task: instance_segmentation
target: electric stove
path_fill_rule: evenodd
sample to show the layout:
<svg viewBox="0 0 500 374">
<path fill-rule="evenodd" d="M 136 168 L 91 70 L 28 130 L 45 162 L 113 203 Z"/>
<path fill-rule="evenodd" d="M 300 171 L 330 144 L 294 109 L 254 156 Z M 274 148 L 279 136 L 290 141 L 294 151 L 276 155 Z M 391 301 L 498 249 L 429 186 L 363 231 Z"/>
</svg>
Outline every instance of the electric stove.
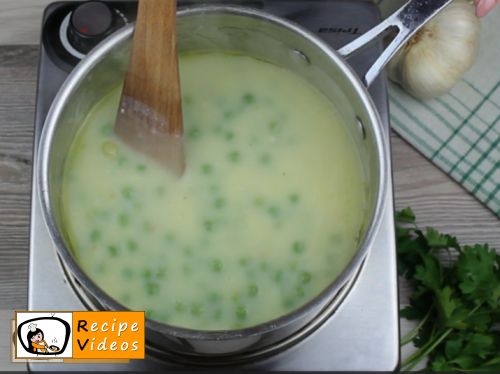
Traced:
<svg viewBox="0 0 500 374">
<path fill-rule="evenodd" d="M 212 369 L 287 371 L 396 371 L 400 361 L 399 336 L 399 309 L 393 208 L 393 189 L 390 183 L 387 189 L 382 221 L 370 252 L 357 276 L 357 281 L 348 283 L 343 292 L 349 291 L 339 306 L 331 310 L 321 322 L 313 321 L 314 326 L 306 326 L 301 336 L 275 354 L 241 364 L 211 366 Z M 43 17 L 35 124 L 34 161 L 36 166 L 38 142 L 48 110 L 61 85 L 74 67 L 97 43 L 115 30 L 135 20 L 137 9 L 137 1 L 78 2 L 64 1 L 48 5 Z M 312 31 L 337 50 L 380 22 L 377 6 L 372 1 L 340 0 L 204 0 L 203 3 L 225 3 L 254 7 L 291 20 Z M 62 268 L 42 215 L 36 180 L 34 172 L 32 190 L 28 305 L 30 311 L 73 311 L 86 310 L 85 304 L 77 297 Z M 156 355 L 154 351 L 146 349 L 146 360 L 131 360 L 129 364 L 28 364 L 29 371 L 105 370 L 122 371 L 161 371 L 208 369 L 189 362 L 183 363 Z M 385 75 L 381 74 L 369 89 L 380 114 L 384 128 L 383 135 L 390 141 L 387 87 Z M 369 46 L 348 61 L 361 77 L 368 69 L 382 51 L 381 42 Z M 179 6 L 201 3 L 196 1 L 177 0 Z"/>
</svg>

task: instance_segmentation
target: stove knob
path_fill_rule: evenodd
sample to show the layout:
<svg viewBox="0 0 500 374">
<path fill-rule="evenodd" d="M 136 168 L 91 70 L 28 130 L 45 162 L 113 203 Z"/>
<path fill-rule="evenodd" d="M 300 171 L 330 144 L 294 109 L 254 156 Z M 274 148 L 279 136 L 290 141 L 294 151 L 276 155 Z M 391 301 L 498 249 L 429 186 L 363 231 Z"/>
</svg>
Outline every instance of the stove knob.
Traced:
<svg viewBox="0 0 500 374">
<path fill-rule="evenodd" d="M 106 4 L 98 1 L 91 1 L 82 4 L 75 9 L 71 16 L 68 28 L 68 40 L 75 49 L 82 53 L 86 54 L 108 36 L 118 29 L 118 16 L 116 12 Z"/>
</svg>

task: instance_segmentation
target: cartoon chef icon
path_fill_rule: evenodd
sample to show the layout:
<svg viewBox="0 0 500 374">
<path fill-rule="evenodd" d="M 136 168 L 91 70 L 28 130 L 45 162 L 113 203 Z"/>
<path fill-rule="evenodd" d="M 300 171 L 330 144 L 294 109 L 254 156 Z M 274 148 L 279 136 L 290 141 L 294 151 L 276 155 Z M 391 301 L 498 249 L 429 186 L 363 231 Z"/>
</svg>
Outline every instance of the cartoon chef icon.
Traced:
<svg viewBox="0 0 500 374">
<path fill-rule="evenodd" d="M 35 323 L 31 323 L 28 327 L 29 331 L 27 335 L 28 341 L 31 347 L 33 353 L 47 353 L 48 346 L 44 339 L 44 334 L 42 330 L 38 328 Z"/>
</svg>

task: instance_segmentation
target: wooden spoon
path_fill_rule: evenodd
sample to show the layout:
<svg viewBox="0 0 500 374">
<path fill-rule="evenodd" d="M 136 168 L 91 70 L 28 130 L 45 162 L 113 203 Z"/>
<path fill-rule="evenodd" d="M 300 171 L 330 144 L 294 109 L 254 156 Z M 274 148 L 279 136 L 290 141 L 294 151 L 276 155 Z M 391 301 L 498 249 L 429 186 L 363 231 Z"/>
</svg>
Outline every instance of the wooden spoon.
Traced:
<svg viewBox="0 0 500 374">
<path fill-rule="evenodd" d="M 140 0 L 131 54 L 117 117 L 114 129 L 116 135 L 137 151 L 146 155 L 170 169 L 176 176 L 181 177 L 185 169 L 185 160 L 183 138 L 182 108 L 178 64 L 176 34 L 176 0 Z"/>
</svg>

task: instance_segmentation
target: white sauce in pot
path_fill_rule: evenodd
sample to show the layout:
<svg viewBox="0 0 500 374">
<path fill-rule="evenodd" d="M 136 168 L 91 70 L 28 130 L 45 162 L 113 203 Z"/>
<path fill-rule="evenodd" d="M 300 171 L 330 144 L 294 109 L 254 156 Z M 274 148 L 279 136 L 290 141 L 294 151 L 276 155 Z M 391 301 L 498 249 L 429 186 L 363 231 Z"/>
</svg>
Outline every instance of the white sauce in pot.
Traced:
<svg viewBox="0 0 500 374">
<path fill-rule="evenodd" d="M 147 317 L 176 326 L 205 330 L 221 330 L 252 326 L 281 316 L 303 305 L 319 294 L 340 274 L 357 250 L 358 237 L 365 213 L 364 181 L 359 157 L 353 142 L 331 103 L 309 84 L 285 69 L 248 57 L 212 53 L 180 57 L 187 169 L 184 177 L 177 179 L 161 166 L 125 146 L 113 133 L 112 128 L 122 88 L 117 87 L 97 105 L 87 118 L 72 147 L 63 182 L 63 207 L 72 249 L 79 263 L 96 284 L 111 296 L 133 310 L 145 310 Z"/>
</svg>

